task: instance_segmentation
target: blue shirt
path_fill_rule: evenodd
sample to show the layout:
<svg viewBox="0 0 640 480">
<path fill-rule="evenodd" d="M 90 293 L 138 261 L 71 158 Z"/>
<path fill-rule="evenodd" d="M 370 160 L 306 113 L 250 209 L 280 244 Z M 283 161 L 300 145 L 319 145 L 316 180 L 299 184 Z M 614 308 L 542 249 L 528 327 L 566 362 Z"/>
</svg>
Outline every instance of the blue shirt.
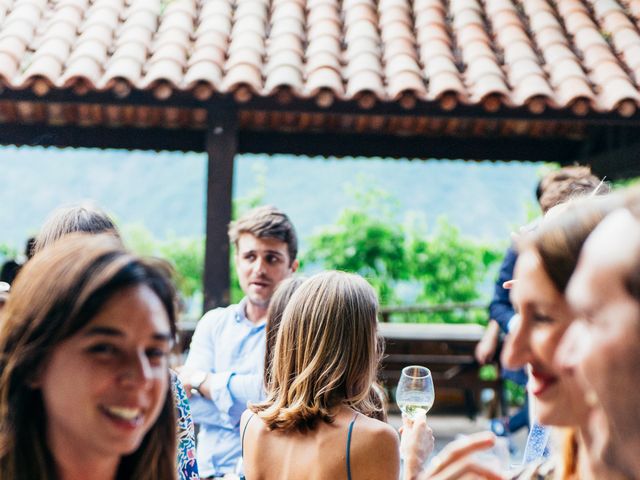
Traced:
<svg viewBox="0 0 640 480">
<path fill-rule="evenodd" d="M 191 343 L 185 366 L 189 368 L 207 371 L 211 373 L 207 381 L 211 391 L 212 400 L 194 395 L 190 398 L 193 420 L 200 425 L 197 448 L 197 462 L 201 477 L 206 477 L 215 474 L 236 472 L 241 458 L 241 447 L 239 426 L 241 417 L 248 401 L 259 401 L 264 397 L 262 384 L 265 349 L 265 322 L 254 324 L 245 317 L 245 298 L 239 304 L 217 309 L 207 312 L 197 324 Z"/>
</svg>

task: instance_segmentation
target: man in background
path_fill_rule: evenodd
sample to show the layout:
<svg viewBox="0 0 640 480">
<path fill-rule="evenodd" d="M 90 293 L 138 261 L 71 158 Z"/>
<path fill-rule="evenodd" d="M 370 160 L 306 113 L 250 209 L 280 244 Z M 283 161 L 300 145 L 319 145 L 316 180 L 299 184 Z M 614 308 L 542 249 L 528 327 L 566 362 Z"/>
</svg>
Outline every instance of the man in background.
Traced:
<svg viewBox="0 0 640 480">
<path fill-rule="evenodd" d="M 262 383 L 264 364 L 266 315 L 270 300 L 278 284 L 295 272 L 298 266 L 296 233 L 287 215 L 273 207 L 266 206 L 253 209 L 229 226 L 229 241 L 235 245 L 235 266 L 241 288 L 245 296 L 239 303 L 207 312 L 198 323 L 194 333 L 185 365 L 180 370 L 180 377 L 187 391 L 193 393 L 190 400 L 194 422 L 200 425 L 197 449 L 197 460 L 202 478 L 216 478 L 228 473 L 237 473 L 241 468 L 240 417 L 248 401 L 259 401 L 263 393 Z"/>
</svg>

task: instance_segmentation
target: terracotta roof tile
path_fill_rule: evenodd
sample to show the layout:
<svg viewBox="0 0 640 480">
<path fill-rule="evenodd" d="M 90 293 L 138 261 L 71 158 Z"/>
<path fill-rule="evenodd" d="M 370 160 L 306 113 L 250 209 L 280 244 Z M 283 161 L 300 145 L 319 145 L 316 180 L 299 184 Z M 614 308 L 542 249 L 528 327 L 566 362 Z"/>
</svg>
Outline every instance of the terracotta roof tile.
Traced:
<svg viewBox="0 0 640 480">
<path fill-rule="evenodd" d="M 640 17 L 640 2 L 637 1 L 639 0 L 632 0 L 628 2 L 627 1 L 627 5 L 631 14 L 636 18 Z"/>
<path fill-rule="evenodd" d="M 593 23 L 587 12 L 583 10 L 575 10 L 567 13 L 564 17 L 564 21 L 567 31 L 572 32 L 576 32 L 581 29 L 591 27 Z"/>
<path fill-rule="evenodd" d="M 90 84 L 97 85 L 100 80 L 102 73 L 101 63 L 96 61 L 90 57 L 79 57 L 76 61 L 70 62 L 66 68 L 64 73 L 57 82 L 59 86 L 64 87 L 70 86 L 71 84 L 80 79 L 86 79 Z"/>
<path fill-rule="evenodd" d="M 344 95 L 344 88 L 338 71 L 334 69 L 326 67 L 322 67 L 314 70 L 307 75 L 307 81 L 306 86 L 308 94 L 315 95 L 322 89 L 326 89 L 331 91 L 335 94 L 340 97 Z"/>
<path fill-rule="evenodd" d="M 640 97 L 637 83 L 640 79 L 640 0 L 525 0 L 287 0 L 144 0 L 1 0 L 0 5 L 0 83 L 6 88 L 31 88 L 43 95 L 51 88 L 73 88 L 78 95 L 93 89 L 111 89 L 120 97 L 135 89 L 153 89 L 158 98 L 167 98 L 175 90 L 191 90 L 197 99 L 208 99 L 214 91 L 233 94 L 237 101 L 245 101 L 252 95 L 274 95 L 282 101 L 309 96 L 324 108 L 341 99 L 356 99 L 364 109 L 379 101 L 395 101 L 410 109 L 418 100 L 438 101 L 445 110 L 460 103 L 481 104 L 490 111 L 500 107 L 528 107 L 534 114 L 550 108 L 569 108 L 581 116 L 591 109 L 602 111 L 617 110 L 622 116 L 635 113 Z M 172 121 L 176 126 L 185 119 L 177 112 Z M 59 111 L 54 109 L 56 121 L 65 121 Z"/>
</svg>

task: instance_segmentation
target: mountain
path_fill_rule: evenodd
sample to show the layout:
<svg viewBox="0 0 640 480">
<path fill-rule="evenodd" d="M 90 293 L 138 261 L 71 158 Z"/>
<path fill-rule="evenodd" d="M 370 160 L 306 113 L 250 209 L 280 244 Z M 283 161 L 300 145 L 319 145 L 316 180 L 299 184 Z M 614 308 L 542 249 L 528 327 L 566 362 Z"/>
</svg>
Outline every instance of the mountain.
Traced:
<svg viewBox="0 0 640 480">
<path fill-rule="evenodd" d="M 245 155 L 237 157 L 234 181 L 234 197 L 245 197 L 263 184 L 265 202 L 276 205 L 290 214 L 303 242 L 316 228 L 334 222 L 340 209 L 352 202 L 344 186 L 367 183 L 380 187 L 398 199 L 401 211 L 420 211 L 432 225 L 439 215 L 444 215 L 467 235 L 488 240 L 502 240 L 508 238 L 509 231 L 526 220 L 526 207 L 534 203 L 533 191 L 537 180 L 538 163 L 473 162 L 436 160 L 332 159 L 285 156 Z M 0 240 L 20 247 L 28 235 L 35 233 L 51 210 L 62 204 L 91 199 L 111 213 L 122 223 L 143 223 L 160 238 L 167 235 L 188 236 L 204 233 L 206 170 L 206 157 L 202 154 L 108 150 L 2 147 L 0 152 Z"/>
</svg>

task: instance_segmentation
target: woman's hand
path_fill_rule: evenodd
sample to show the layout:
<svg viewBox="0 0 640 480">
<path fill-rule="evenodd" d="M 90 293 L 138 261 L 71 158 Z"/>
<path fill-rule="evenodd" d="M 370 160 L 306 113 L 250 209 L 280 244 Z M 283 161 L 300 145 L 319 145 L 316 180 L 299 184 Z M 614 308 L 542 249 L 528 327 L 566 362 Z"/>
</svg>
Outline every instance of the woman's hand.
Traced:
<svg viewBox="0 0 640 480">
<path fill-rule="evenodd" d="M 431 428 L 427 425 L 426 418 L 426 414 L 419 414 L 413 420 L 403 415 L 403 425 L 400 430 L 402 435 L 401 442 L 401 456 L 404 462 L 404 469 L 403 480 L 412 480 L 417 479 L 424 463 L 434 449 L 435 440 Z"/>
<path fill-rule="evenodd" d="M 472 456 L 473 453 L 493 447 L 495 443 L 495 436 L 488 432 L 484 432 L 467 436 L 450 443 L 432 460 L 426 470 L 417 478 L 421 480 L 502 480 L 506 478 L 503 474 L 483 464 Z"/>
</svg>

